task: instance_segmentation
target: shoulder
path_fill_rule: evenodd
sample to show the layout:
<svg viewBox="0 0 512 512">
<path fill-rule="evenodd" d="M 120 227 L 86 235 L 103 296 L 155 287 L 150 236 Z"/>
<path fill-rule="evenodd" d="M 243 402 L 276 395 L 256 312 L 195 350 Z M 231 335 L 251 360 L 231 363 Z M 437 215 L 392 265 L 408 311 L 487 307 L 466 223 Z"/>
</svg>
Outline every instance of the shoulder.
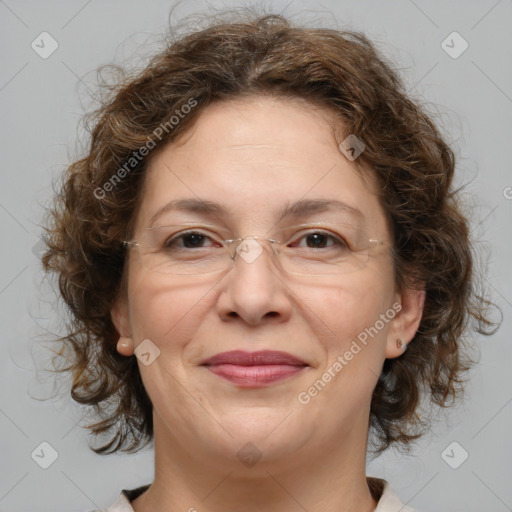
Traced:
<svg viewBox="0 0 512 512">
<path fill-rule="evenodd" d="M 375 499 L 378 501 L 378 505 L 374 512 L 415 512 L 412 508 L 405 505 L 399 498 L 393 489 L 392 489 L 387 481 L 381 479 L 369 477 L 367 479 L 370 490 Z"/>
</svg>

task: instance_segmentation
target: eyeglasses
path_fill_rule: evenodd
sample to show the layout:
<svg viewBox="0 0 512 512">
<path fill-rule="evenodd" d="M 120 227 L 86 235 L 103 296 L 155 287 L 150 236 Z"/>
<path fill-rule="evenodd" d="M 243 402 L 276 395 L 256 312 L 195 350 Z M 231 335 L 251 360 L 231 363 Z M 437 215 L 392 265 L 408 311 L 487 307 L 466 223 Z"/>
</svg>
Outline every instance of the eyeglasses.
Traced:
<svg viewBox="0 0 512 512">
<path fill-rule="evenodd" d="M 368 238 L 363 230 L 349 224 L 341 223 L 322 223 L 321 227 L 308 224 L 289 226 L 275 231 L 277 238 L 267 238 L 255 235 L 224 240 L 214 232 L 220 229 L 215 227 L 187 224 L 160 226 L 145 229 L 139 239 L 123 242 L 125 247 L 138 249 L 142 266 L 152 271 L 166 274 L 181 275 L 200 275 L 217 273 L 230 270 L 237 255 L 248 264 L 252 263 L 263 253 L 263 241 L 269 244 L 280 268 L 287 273 L 308 276 L 335 275 L 346 274 L 364 268 L 378 246 L 384 245 L 383 241 Z"/>
</svg>

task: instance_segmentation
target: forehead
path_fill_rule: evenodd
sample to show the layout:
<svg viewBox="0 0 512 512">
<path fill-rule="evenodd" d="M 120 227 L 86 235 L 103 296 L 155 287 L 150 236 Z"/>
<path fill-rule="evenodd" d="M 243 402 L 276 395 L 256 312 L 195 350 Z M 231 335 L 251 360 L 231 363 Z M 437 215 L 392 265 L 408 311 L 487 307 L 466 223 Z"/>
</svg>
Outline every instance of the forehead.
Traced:
<svg viewBox="0 0 512 512">
<path fill-rule="evenodd" d="M 330 112 L 303 101 L 256 97 L 251 99 L 214 103 L 201 112 L 194 125 L 179 138 L 161 149 L 149 162 L 137 224 L 148 226 L 151 218 L 170 203 L 185 199 L 193 199 L 197 202 L 220 204 L 232 224 L 242 223 L 249 228 L 257 229 L 274 222 L 291 205 L 300 201 L 329 200 L 346 204 L 345 214 L 351 210 L 360 211 L 364 222 L 380 230 L 385 229 L 385 215 L 375 194 L 376 184 L 373 173 L 366 171 L 364 176 L 339 150 L 333 129 L 333 117 Z"/>
</svg>

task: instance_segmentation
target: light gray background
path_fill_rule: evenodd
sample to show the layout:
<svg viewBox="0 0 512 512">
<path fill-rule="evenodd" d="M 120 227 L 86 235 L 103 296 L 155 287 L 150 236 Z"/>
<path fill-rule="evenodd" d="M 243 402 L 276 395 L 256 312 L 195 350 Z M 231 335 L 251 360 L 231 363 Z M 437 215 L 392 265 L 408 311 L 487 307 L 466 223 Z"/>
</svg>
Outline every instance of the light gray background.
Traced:
<svg viewBox="0 0 512 512">
<path fill-rule="evenodd" d="M 153 454 L 151 450 L 133 455 L 98 456 L 88 449 L 86 432 L 79 427 L 81 409 L 67 399 L 37 400 L 59 395 L 51 375 L 35 369 L 45 356 L 40 348 L 46 329 L 55 329 L 59 322 L 47 288 L 40 288 L 41 273 L 37 256 L 42 208 L 51 196 L 52 182 L 79 153 L 77 126 L 95 83 L 95 68 L 106 63 L 137 62 L 155 46 L 166 29 L 171 2 L 167 0 L 149 2 L 107 0 L 38 1 L 0 0 L 0 30 L 2 57 L 0 72 L 1 156 L 0 222 L 1 226 L 0 304 L 2 336 L 0 423 L 1 430 L 0 511 L 84 511 L 107 506 L 115 500 L 121 488 L 132 488 L 153 480 Z M 326 1 L 265 2 L 276 12 L 288 5 L 286 13 L 317 25 L 363 30 L 402 70 L 412 96 L 427 102 L 458 155 L 458 182 L 468 183 L 467 191 L 474 195 L 474 235 L 483 239 L 482 254 L 490 253 L 487 283 L 505 318 L 499 333 L 491 338 L 476 337 L 481 362 L 471 375 L 465 402 L 443 420 L 435 423 L 432 435 L 424 439 L 408 458 L 393 452 L 369 463 L 368 474 L 387 478 L 406 502 L 423 512 L 499 512 L 512 510 L 512 438 L 511 334 L 512 292 L 511 280 L 512 160 L 512 58 L 512 0 L 451 1 L 401 0 L 385 1 Z M 60 46 L 48 59 L 42 59 L 31 47 L 31 43 L 42 32 L 47 30 Z M 469 48 L 455 60 L 444 51 L 440 43 L 455 30 L 469 43 Z M 47 469 L 40 468 L 30 455 L 45 440 L 58 452 L 58 459 Z M 454 440 L 461 446 L 447 452 L 456 462 L 466 449 L 470 458 L 453 470 L 440 455 Z M 206 9 L 206 2 L 186 2 L 177 9 L 174 19 Z M 209 1 L 214 7 L 237 6 L 240 2 Z"/>
</svg>

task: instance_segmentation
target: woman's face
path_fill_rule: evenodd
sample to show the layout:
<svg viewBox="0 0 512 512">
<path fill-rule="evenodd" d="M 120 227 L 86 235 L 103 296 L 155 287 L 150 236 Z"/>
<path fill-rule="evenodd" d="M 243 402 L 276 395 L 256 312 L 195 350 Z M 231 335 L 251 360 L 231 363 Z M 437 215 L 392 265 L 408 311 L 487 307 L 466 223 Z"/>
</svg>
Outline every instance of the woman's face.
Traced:
<svg viewBox="0 0 512 512">
<path fill-rule="evenodd" d="M 204 110 L 190 131 L 155 154 L 149 164 L 133 238 L 138 239 L 147 227 L 186 223 L 208 227 L 207 232 L 217 240 L 255 235 L 278 239 L 277 229 L 298 224 L 330 225 L 340 222 L 361 228 L 369 238 L 381 240 L 365 266 L 351 272 L 319 277 L 287 274 L 280 269 L 266 241 L 254 259 L 237 256 L 223 273 L 184 276 L 148 270 L 135 247 L 129 253 L 127 297 L 116 305 L 112 316 L 121 335 L 133 340 L 144 385 L 153 403 L 156 442 L 227 466 L 246 457 L 273 463 L 331 451 L 338 445 L 365 446 L 371 397 L 385 358 L 401 355 L 395 339 L 411 340 L 420 320 L 410 307 L 411 300 L 395 291 L 386 216 L 376 196 L 372 176 L 365 180 L 339 149 L 331 128 L 329 113 L 304 103 L 262 97 L 214 104 Z M 215 355 L 231 351 L 283 351 L 306 364 L 300 367 L 287 364 L 266 368 L 245 369 L 231 365 L 206 366 L 204 362 Z M 346 205 L 315 211 L 282 217 L 282 209 L 304 200 L 339 201 Z M 224 210 L 164 208 L 178 198 L 215 203 Z M 202 239 L 200 246 L 216 243 L 210 239 Z M 330 250 L 321 245 L 308 250 Z M 192 244 L 183 250 L 198 250 Z"/>
</svg>

